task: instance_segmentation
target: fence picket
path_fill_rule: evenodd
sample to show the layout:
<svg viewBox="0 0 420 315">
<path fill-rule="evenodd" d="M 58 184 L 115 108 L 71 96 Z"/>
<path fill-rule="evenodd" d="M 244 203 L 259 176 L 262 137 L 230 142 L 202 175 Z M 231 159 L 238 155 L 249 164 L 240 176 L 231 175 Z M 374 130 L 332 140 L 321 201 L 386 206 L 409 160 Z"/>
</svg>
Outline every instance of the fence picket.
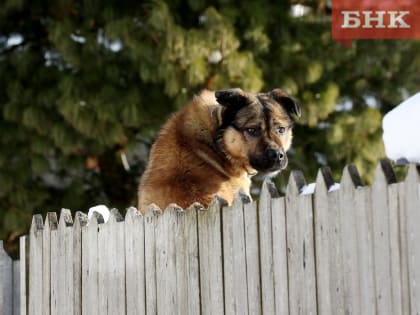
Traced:
<svg viewBox="0 0 420 315">
<path fill-rule="evenodd" d="M 273 183 L 268 179 L 263 182 L 259 203 L 258 213 L 259 217 L 260 262 L 261 268 L 260 272 L 261 278 L 262 309 L 262 314 L 275 314 L 275 303 L 274 282 L 273 259 L 272 246 L 273 242 L 272 229 L 271 204 L 271 197 L 278 197 L 278 192 Z"/>
<path fill-rule="evenodd" d="M 287 187 L 286 195 L 287 238 L 289 277 L 289 313 L 293 315 L 296 314 L 316 314 L 317 311 L 316 298 L 315 267 L 314 246 L 313 220 L 312 205 L 312 195 L 300 195 L 300 191 L 306 184 L 303 174 L 299 171 L 292 171 Z"/>
<path fill-rule="evenodd" d="M 51 282 L 51 234 L 51 230 L 56 230 L 58 225 L 57 220 L 57 216 L 55 212 L 48 212 L 45 220 L 43 232 L 43 270 L 42 274 L 43 278 L 43 312 L 45 315 L 49 315 L 51 310 L 50 306 L 51 302 L 50 298 Z"/>
<path fill-rule="evenodd" d="M 177 219 L 177 206 L 171 205 L 162 213 L 156 223 L 155 229 L 156 245 L 156 288 L 158 293 L 157 296 L 157 314 L 169 314 L 176 309 L 177 296 L 176 289 L 175 243 L 174 242 L 177 231 L 176 221 Z"/>
<path fill-rule="evenodd" d="M 392 299 L 393 308 L 392 309 L 392 314 L 398 315 L 407 314 L 408 312 L 404 312 L 404 308 L 403 283 L 402 258 L 404 254 L 401 247 L 400 238 L 401 236 L 399 226 L 399 212 L 400 206 L 398 192 L 399 187 L 397 183 L 393 183 L 388 186 L 389 222 L 390 246 L 391 283 Z"/>
<path fill-rule="evenodd" d="M 28 314 L 28 305 L 29 299 L 28 300 L 29 291 L 28 293 L 29 283 L 29 275 L 28 277 L 29 269 L 29 239 L 27 235 L 22 235 L 19 240 L 19 245 L 20 277 L 20 315 L 24 315 Z"/>
<path fill-rule="evenodd" d="M 405 182 L 401 182 L 397 184 L 398 202 L 399 207 L 397 216 L 398 214 L 399 245 L 400 251 L 401 285 L 402 307 L 402 314 L 410 314 L 410 297 L 408 263 L 408 249 L 407 218 L 406 199 L 405 186 Z"/>
<path fill-rule="evenodd" d="M 13 308 L 12 315 L 16 315 L 20 314 L 20 263 L 18 260 L 14 260 L 16 261 L 13 261 L 13 286 L 12 284 L 13 295 L 12 308 Z"/>
<path fill-rule="evenodd" d="M 43 264 L 42 249 L 42 240 L 43 220 L 41 215 L 34 215 L 32 220 L 31 227 L 29 233 L 29 251 L 30 255 L 29 264 L 29 298 L 28 311 L 27 309 L 29 315 L 43 315 L 42 302 L 43 298 L 42 283 L 42 268 Z"/>
<path fill-rule="evenodd" d="M 198 204 L 194 204 L 184 211 L 177 211 L 177 220 L 178 228 L 175 237 L 176 272 L 177 290 L 177 314 L 188 314 L 192 315 L 200 313 L 199 269 L 198 248 L 197 211 L 203 207 Z"/>
<path fill-rule="evenodd" d="M 156 254 L 155 227 L 157 218 L 161 212 L 159 208 L 154 205 L 150 205 L 146 210 L 144 218 L 145 240 L 145 256 L 146 298 L 146 314 L 157 314 L 157 308 L 156 273 Z"/>
<path fill-rule="evenodd" d="M 124 224 L 122 216 L 116 209 L 111 209 L 110 216 L 108 221 L 99 227 L 98 240 L 98 253 L 99 275 L 99 314 L 125 314 L 125 279 L 124 274 L 125 266 L 124 243 Z"/>
<path fill-rule="evenodd" d="M 220 314 L 224 314 L 223 281 L 222 241 L 221 228 L 221 207 L 226 206 L 226 202 L 218 197 L 215 197 L 207 210 L 198 211 L 199 254 L 200 270 L 201 313 L 205 315 Z"/>
<path fill-rule="evenodd" d="M 407 238 L 408 270 L 408 274 L 410 282 L 409 288 L 410 290 L 410 314 L 420 314 L 420 267 L 420 235 L 418 227 L 420 220 L 420 211 L 419 207 L 420 199 L 418 186 L 420 181 L 419 168 L 412 164 L 409 168 L 405 181 L 406 210 L 407 222 Z"/>
<path fill-rule="evenodd" d="M 275 292 L 275 314 L 289 314 L 288 285 L 287 251 L 286 232 L 286 219 L 285 198 L 271 198 L 272 226 L 273 266 L 274 294 Z"/>
<path fill-rule="evenodd" d="M 258 223 L 257 202 L 244 203 L 244 222 L 246 263 L 247 271 L 246 284 L 247 282 L 248 306 L 248 314 L 259 315 L 261 314 L 261 296 L 260 273 L 260 265 L 259 258 L 260 256 L 258 230 Z"/>
<path fill-rule="evenodd" d="M 225 314 L 248 314 L 247 287 L 243 280 L 246 279 L 246 262 L 243 217 L 243 204 L 249 201 L 249 197 L 239 192 L 235 197 L 232 206 L 223 208 L 222 214 L 223 244 L 223 256 L 225 299 Z"/>
<path fill-rule="evenodd" d="M 341 293 L 343 291 L 342 270 L 341 252 L 339 230 L 340 232 L 339 217 L 339 212 L 337 211 L 338 197 L 338 191 L 328 191 L 335 184 L 329 167 L 323 167 L 318 172 L 316 180 L 316 185 L 314 197 L 314 225 L 316 256 L 317 293 L 318 303 L 318 313 L 327 315 L 344 314 L 343 299 Z"/>
<path fill-rule="evenodd" d="M 372 191 L 371 187 L 358 187 L 353 193 L 353 212 L 356 236 L 357 256 L 356 257 L 358 264 L 354 269 L 358 272 L 352 276 L 358 278 L 358 284 L 359 282 L 358 296 L 361 310 L 362 310 L 368 314 L 373 314 L 376 312 L 375 289 L 374 245 L 374 238 L 372 210 L 372 203 L 371 199 Z M 352 214 L 347 213 L 347 217 Z"/>
<path fill-rule="evenodd" d="M 87 223 L 87 215 L 79 211 L 76 211 L 75 216 L 73 230 L 73 256 L 72 261 L 73 285 L 74 295 L 73 308 L 74 310 L 73 315 L 81 315 L 82 311 L 82 229 Z"/>
<path fill-rule="evenodd" d="M 389 184 L 396 182 L 395 176 L 389 163 L 385 161 L 381 161 L 376 168 L 375 179 L 371 189 L 372 191 L 372 209 L 373 235 L 373 249 L 375 265 L 374 269 L 376 294 L 376 311 L 380 314 L 385 314 L 393 309 L 392 288 L 398 290 L 399 284 L 390 282 L 391 268 L 390 237 L 389 230 L 390 225 L 388 196 L 387 189 Z"/>
<path fill-rule="evenodd" d="M 55 281 L 57 284 L 57 307 L 60 314 L 73 314 L 74 308 L 73 302 L 74 300 L 73 273 L 73 222 L 70 210 L 61 208 L 57 231 L 58 235 L 58 261 L 57 265 L 58 271 L 56 279 L 51 278 L 51 281 Z"/>
<path fill-rule="evenodd" d="M 12 260 L 9 256 L 4 249 L 3 245 L 3 241 L 0 240 L 0 303 L 1 309 L 0 307 L 1 314 L 8 315 L 12 315 L 13 311 L 13 291 L 10 289 L 13 288 L 13 264 Z"/>
<path fill-rule="evenodd" d="M 339 200 L 341 235 L 342 257 L 343 267 L 342 271 L 343 279 L 343 291 L 345 314 L 360 314 L 362 311 L 360 306 L 359 281 L 358 272 L 358 258 L 356 228 L 356 217 L 353 209 L 354 199 L 354 192 L 357 188 L 362 186 L 361 181 L 356 168 L 352 164 L 344 168 L 340 185 L 339 196 Z"/>
<path fill-rule="evenodd" d="M 136 208 L 130 207 L 127 211 L 125 218 L 125 267 L 126 297 L 126 304 L 127 314 L 145 314 L 145 286 L 144 245 L 144 218 Z"/>
<path fill-rule="evenodd" d="M 99 227 L 98 223 L 103 223 L 103 217 L 95 211 L 86 226 L 82 226 L 82 272 L 82 314 L 86 315 L 95 314 L 99 314 L 99 286 L 98 288 L 99 280 L 98 249 L 98 233 Z"/>
</svg>

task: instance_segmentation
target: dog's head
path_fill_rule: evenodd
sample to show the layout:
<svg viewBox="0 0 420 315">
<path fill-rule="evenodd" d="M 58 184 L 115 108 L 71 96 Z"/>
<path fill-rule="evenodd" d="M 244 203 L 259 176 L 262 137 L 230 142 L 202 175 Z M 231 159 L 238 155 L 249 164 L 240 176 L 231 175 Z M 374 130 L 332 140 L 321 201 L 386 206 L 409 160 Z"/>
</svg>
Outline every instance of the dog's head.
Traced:
<svg viewBox="0 0 420 315">
<path fill-rule="evenodd" d="M 295 116 L 300 116 L 300 106 L 280 89 L 276 89 L 268 93 L 252 94 L 244 92 L 240 89 L 230 89 L 215 92 L 216 100 L 222 107 L 221 121 L 219 129 L 218 144 L 228 157 L 243 164 L 251 173 L 255 170 L 264 173 L 276 173 L 286 167 L 288 162 L 286 151 L 290 148 L 292 139 L 292 128 Z"/>
</svg>

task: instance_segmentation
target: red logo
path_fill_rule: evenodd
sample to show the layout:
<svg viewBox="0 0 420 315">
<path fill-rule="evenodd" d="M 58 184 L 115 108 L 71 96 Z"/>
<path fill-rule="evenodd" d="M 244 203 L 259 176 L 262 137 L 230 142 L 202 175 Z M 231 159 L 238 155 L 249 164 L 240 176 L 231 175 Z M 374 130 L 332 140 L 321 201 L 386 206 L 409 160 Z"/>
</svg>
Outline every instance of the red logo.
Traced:
<svg viewBox="0 0 420 315">
<path fill-rule="evenodd" d="M 332 38 L 347 46 L 351 46 L 351 39 L 407 39 L 420 38 L 420 0 L 332 0 Z"/>
</svg>

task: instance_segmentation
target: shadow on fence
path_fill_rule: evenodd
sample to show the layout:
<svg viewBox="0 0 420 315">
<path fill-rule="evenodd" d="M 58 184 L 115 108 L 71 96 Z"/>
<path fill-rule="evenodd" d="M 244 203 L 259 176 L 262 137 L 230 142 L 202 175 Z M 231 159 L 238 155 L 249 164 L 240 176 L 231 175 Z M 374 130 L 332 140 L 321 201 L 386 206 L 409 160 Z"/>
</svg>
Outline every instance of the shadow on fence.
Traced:
<svg viewBox="0 0 420 315">
<path fill-rule="evenodd" d="M 319 169 L 314 192 L 309 192 L 303 174 L 297 171 L 291 173 L 285 197 L 280 197 L 272 182 L 264 182 L 258 205 L 239 193 L 232 206 L 228 207 L 223 200 L 215 198 L 207 210 L 196 204 L 185 210 L 173 205 L 163 212 L 151 205 L 143 217 L 131 207 L 124 218 L 113 209 L 109 221 L 104 224 L 101 216 L 94 216 L 88 223 L 85 213 L 77 212 L 73 220 L 69 210 L 63 209 L 58 220 L 56 213 L 48 213 L 44 221 L 40 215 L 34 215 L 29 235 L 21 238 L 20 262 L 14 262 L 0 249 L 0 314 L 188 314 L 420 314 L 420 308 L 420 197 L 419 173 L 415 165 L 411 165 L 405 181 L 397 184 L 391 165 L 383 160 L 377 167 L 374 185 L 363 187 L 356 168 L 350 165 L 345 168 L 338 188 L 328 168 Z"/>
</svg>

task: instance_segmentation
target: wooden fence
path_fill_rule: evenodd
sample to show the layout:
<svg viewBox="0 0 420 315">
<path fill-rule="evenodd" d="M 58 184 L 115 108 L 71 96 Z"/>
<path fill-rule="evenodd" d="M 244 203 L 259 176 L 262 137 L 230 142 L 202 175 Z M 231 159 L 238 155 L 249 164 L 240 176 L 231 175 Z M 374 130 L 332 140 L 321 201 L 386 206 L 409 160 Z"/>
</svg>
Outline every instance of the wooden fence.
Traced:
<svg viewBox="0 0 420 315">
<path fill-rule="evenodd" d="M 345 167 L 338 190 L 328 168 L 321 168 L 318 174 L 314 193 L 308 193 L 304 177 L 300 172 L 292 172 L 285 196 L 281 198 L 271 182 L 264 182 L 258 205 L 239 194 L 230 208 L 221 199 L 215 199 L 208 210 L 195 204 L 185 211 L 172 205 L 164 213 L 152 206 L 143 217 L 133 209 L 128 209 L 125 219 L 114 209 L 109 221 L 103 224 L 98 216 L 88 222 L 85 214 L 78 211 L 73 219 L 69 210 L 62 210 L 58 220 L 56 213 L 49 213 L 44 221 L 40 215 L 34 215 L 29 235 L 21 238 L 20 263 L 13 263 L 4 253 L 0 253 L 0 314 L 114 314 L 335 314 L 420 314 L 420 188 L 419 171 L 413 164 L 403 182 L 397 183 L 391 165 L 382 161 L 378 166 L 374 183 L 371 187 L 362 186 L 357 170 L 352 166 Z"/>
</svg>

